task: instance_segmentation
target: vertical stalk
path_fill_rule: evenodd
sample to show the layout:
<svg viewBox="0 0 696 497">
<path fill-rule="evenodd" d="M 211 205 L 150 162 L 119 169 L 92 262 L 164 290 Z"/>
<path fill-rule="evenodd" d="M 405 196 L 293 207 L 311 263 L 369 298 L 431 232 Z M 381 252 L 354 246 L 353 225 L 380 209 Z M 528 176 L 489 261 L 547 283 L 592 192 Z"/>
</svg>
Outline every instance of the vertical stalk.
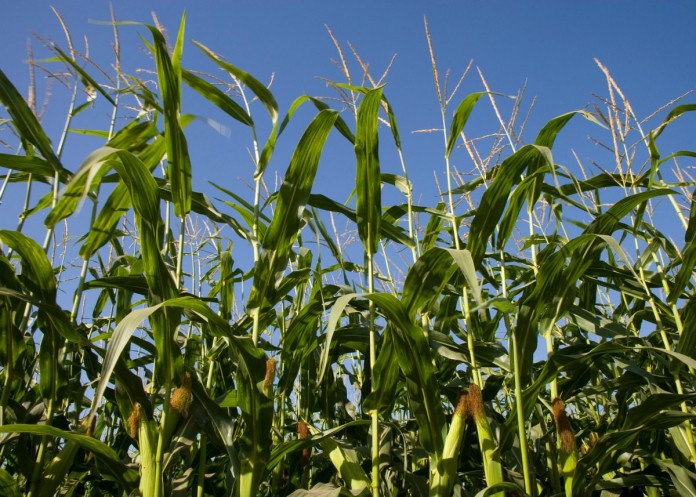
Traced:
<svg viewBox="0 0 696 497">
<path fill-rule="evenodd" d="M 514 381 L 515 403 L 518 426 L 518 435 L 523 468 L 525 487 L 527 494 L 533 497 L 535 494 L 536 488 L 533 481 L 532 472 L 529 461 L 529 453 L 526 435 L 523 402 L 521 378 L 521 373 L 519 365 L 519 352 L 514 325 L 508 313 L 505 316 L 509 333 L 509 337 L 510 343 L 509 348 L 512 355 Z M 502 293 L 504 298 L 507 298 L 507 290 L 504 253 L 501 250 L 501 261 L 500 265 Z"/>
<path fill-rule="evenodd" d="M 515 332 L 511 330 L 510 336 L 513 359 L 513 363 L 515 384 L 514 388 L 515 394 L 515 403 L 517 414 L 518 430 L 518 434 L 523 467 L 525 490 L 528 495 L 534 496 L 536 491 L 533 481 L 529 460 L 529 452 L 525 429 L 525 424 L 521 380 L 521 372 L 519 368 L 519 357 L 518 346 Z"/>
<path fill-rule="evenodd" d="M 413 211 L 413 186 L 410 182 L 402 151 L 399 147 L 398 152 L 400 162 L 402 167 L 402 171 L 408 187 L 408 193 L 406 194 L 407 204 L 408 230 L 410 239 L 414 242 L 414 246 L 411 249 L 412 259 L 415 264 L 420 252 L 420 248 L 419 241 L 414 232 L 413 220 L 414 216 Z"/>
<path fill-rule="evenodd" d="M 207 440 L 207 435 L 203 432 L 200 437 L 199 460 L 199 465 L 197 478 L 196 495 L 198 497 L 203 497 L 204 493 L 205 474 L 206 466 Z M 212 387 L 214 362 L 209 360 L 206 382 L 206 391 L 209 392 Z M 213 348 L 218 340 L 217 336 L 213 341 Z"/>
<path fill-rule="evenodd" d="M 183 289 L 182 272 L 183 261 L 184 255 L 186 214 L 180 218 L 178 240 L 177 249 L 176 270 L 175 279 L 178 289 Z"/>
<path fill-rule="evenodd" d="M 649 302 L 655 319 L 656 325 L 663 343 L 663 347 L 667 350 L 672 350 L 671 344 L 655 301 L 655 298 L 647 286 L 645 272 L 642 264 L 638 269 L 640 280 Z M 689 447 L 692 463 L 696 463 L 696 443 L 694 439 L 692 424 L 688 419 L 684 423 L 685 433 Z M 657 271 L 660 276 L 665 294 L 669 294 L 669 286 L 657 256 L 654 253 L 652 256 L 657 268 Z M 682 322 L 675 304 L 670 307 L 677 326 L 678 335 L 681 336 L 682 332 Z M 683 386 L 677 372 L 673 372 L 673 377 L 677 394 L 684 394 Z M 681 402 L 681 408 L 684 413 L 688 413 L 689 409 L 685 402 Z"/>
<path fill-rule="evenodd" d="M 88 268 L 88 260 L 83 260 L 77 287 L 73 299 L 73 303 L 71 311 L 71 321 L 75 322 L 81 301 Z M 115 98 L 115 105 L 113 109 L 108 134 L 107 141 L 109 141 L 113 135 L 115 127 L 116 120 L 118 113 L 120 93 L 120 61 L 117 56 L 116 66 L 117 72 Z M 97 215 L 99 194 L 99 187 L 97 187 L 90 215 L 90 226 L 93 225 Z"/>
<path fill-rule="evenodd" d="M 258 140 L 255 126 L 251 126 L 252 138 L 254 154 L 255 169 L 254 180 L 254 189 L 252 233 L 252 240 L 251 240 L 254 264 L 258 263 L 260 255 L 259 225 L 260 211 L 260 199 L 261 185 L 263 177 L 263 171 L 259 171 L 260 154 Z M 260 330 L 259 329 L 259 308 L 250 310 L 253 321 L 252 332 L 253 344 L 258 344 Z M 240 91 L 240 94 L 246 109 L 248 115 L 251 116 L 251 109 L 243 87 L 239 81 L 235 78 Z"/>
<path fill-rule="evenodd" d="M 171 379 L 168 373 L 165 376 L 165 382 L 163 386 L 164 390 L 164 397 L 158 432 L 157 443 L 155 455 L 155 472 L 153 497 L 161 497 L 163 494 L 163 460 L 165 448 L 165 444 L 164 435 L 167 430 L 170 415 Z"/>
<path fill-rule="evenodd" d="M 65 145 L 72 121 L 74 109 L 78 91 L 77 81 L 73 87 L 71 98 L 68 107 L 67 115 L 56 152 L 56 156 L 60 159 Z M 59 180 L 58 171 L 54 172 L 53 185 L 53 191 L 52 206 L 54 207 L 58 199 L 59 187 Z M 47 228 L 47 230 L 43 246 L 44 251 L 47 252 L 54 230 L 53 226 L 52 228 Z"/>
<path fill-rule="evenodd" d="M 468 291 L 464 286 L 462 290 L 463 294 L 460 298 L 460 301 L 463 305 L 463 309 L 464 319 L 467 326 L 467 345 L 470 357 L 473 382 L 480 388 L 484 387 L 480 369 L 477 363 L 475 349 L 473 330 L 471 323 L 471 316 L 469 304 Z"/>
<path fill-rule="evenodd" d="M 379 497 L 379 435 L 378 410 L 374 410 L 370 413 L 371 421 L 371 461 L 372 465 L 371 482 L 372 493 L 373 497 Z M 375 310 L 373 302 L 369 302 L 369 355 L 372 383 L 371 389 L 374 393 L 376 387 L 375 383 L 374 372 L 376 361 L 376 341 L 375 318 Z M 366 256 L 367 260 L 368 278 L 368 293 L 373 293 L 374 289 L 374 280 L 373 257 L 368 249 Z"/>
<path fill-rule="evenodd" d="M 31 497 L 37 494 L 41 473 L 43 469 L 48 437 L 43 436 L 40 443 L 34 468 L 30 490 L 28 495 Z M 78 88 L 77 83 L 75 83 L 73 89 L 67 115 L 56 152 L 56 156 L 60 158 L 66 141 L 72 119 Z M 55 407 L 56 398 L 55 385 L 52 389 L 51 396 L 48 400 L 46 414 L 46 423 L 51 425 Z M 56 206 L 59 190 L 59 178 L 58 171 L 55 171 L 53 179 L 52 192 L 52 207 Z M 47 229 L 43 245 L 42 246 L 43 250 L 47 253 L 54 230 L 52 227 Z M 26 200 L 28 205 L 29 200 L 29 190 L 28 188 Z M 65 344 L 61 349 L 62 354 L 65 350 Z M 27 313 L 31 310 L 27 305 Z M 44 335 L 43 340 L 48 339 Z M 62 19 L 59 18 L 62 24 Z"/>
</svg>

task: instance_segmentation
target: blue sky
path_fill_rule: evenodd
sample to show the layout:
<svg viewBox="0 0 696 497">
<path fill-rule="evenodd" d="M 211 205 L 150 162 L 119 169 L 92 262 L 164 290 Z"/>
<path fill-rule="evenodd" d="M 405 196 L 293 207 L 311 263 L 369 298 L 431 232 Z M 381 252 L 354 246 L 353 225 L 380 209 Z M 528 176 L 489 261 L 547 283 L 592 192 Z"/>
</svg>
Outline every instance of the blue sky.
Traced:
<svg viewBox="0 0 696 497">
<path fill-rule="evenodd" d="M 599 103 L 594 95 L 607 96 L 607 83 L 594 58 L 606 65 L 640 117 L 647 116 L 672 99 L 696 88 L 696 59 L 695 2 L 601 1 L 566 2 L 400 1 L 377 2 L 293 1 L 226 2 L 201 0 L 194 2 L 154 1 L 120 1 L 113 4 L 117 19 L 152 23 L 152 11 L 174 38 L 183 9 L 187 12 L 185 67 L 214 72 L 215 68 L 189 40 L 200 41 L 266 83 L 273 77 L 272 89 L 283 113 L 299 95 L 336 96 L 321 78 L 343 81 L 340 72 L 332 62 L 338 55 L 325 26 L 329 26 L 345 50 L 354 74 L 360 74 L 346 42 L 350 42 L 376 75 L 381 73 L 396 53 L 385 91 L 394 109 L 404 140 L 404 153 L 415 188 L 416 201 L 432 206 L 438 198 L 434 175 L 444 182 L 442 134 L 412 134 L 415 130 L 440 127 L 441 123 L 422 20 L 427 16 L 441 76 L 449 69 L 453 85 L 472 59 L 474 63 L 447 116 L 468 93 L 484 90 L 476 68 L 481 70 L 493 91 L 512 96 L 526 83 L 523 112 L 535 101 L 524 136 L 529 143 L 544 123 L 562 113 Z M 220 136 L 201 121 L 188 129 L 196 189 L 210 191 L 205 181 L 217 181 L 249 198 L 252 192 L 242 183 L 251 181 L 252 167 L 247 150 L 251 143 L 247 131 L 193 95 L 184 94 L 183 111 L 218 120 L 230 129 Z M 9 2 L 0 21 L 0 66 L 25 95 L 27 86 L 26 43 L 31 39 L 37 59 L 48 55 L 32 33 L 66 46 L 61 27 L 48 4 L 37 2 Z M 106 1 L 53 1 L 71 31 L 77 50 L 85 51 L 83 35 L 88 38 L 90 56 L 107 70 L 112 61 L 112 27 L 93 22 L 110 19 Z M 344 201 L 353 183 L 354 161 L 346 141 L 335 135 L 320 167 L 314 190 Z M 557 161 L 574 168 L 572 150 L 584 161 L 607 159 L 606 168 L 611 169 L 611 157 L 588 139 L 594 128 L 578 119 L 565 130 L 554 150 Z M 142 26 L 120 26 L 125 71 L 154 66 L 147 58 L 140 36 L 150 36 Z M 307 110 L 279 144 L 268 178 L 273 189 L 275 170 L 282 174 L 289 160 L 289 153 L 312 114 Z M 42 121 L 55 143 L 64 120 L 67 93 L 54 85 L 48 109 Z M 473 136 L 497 131 L 495 116 L 487 100 L 480 101 L 466 129 Z M 101 143 L 74 135 L 66 145 L 65 165 L 73 171 L 88 152 Z M 693 149 L 693 125 L 688 122 L 662 138 L 667 150 Z M 109 108 L 99 105 L 78 118 L 73 126 L 106 128 Z M 463 172 L 472 168 L 466 154 L 457 150 L 452 164 Z M 400 168 L 386 150 L 382 170 L 399 174 Z M 511 109 L 511 101 L 499 96 L 496 101 L 506 119 Z M 15 214 L 0 216 L 0 228 L 15 227 Z M 6 212 L 22 198 L 7 195 L 2 209 Z M 39 103 L 46 85 L 44 73 L 39 73 Z M 257 105 L 253 112 L 262 119 L 264 110 Z M 88 68 L 98 81 L 104 81 L 93 68 Z M 392 145 L 383 139 L 383 150 Z M 664 112 L 651 123 L 657 125 Z"/>
</svg>

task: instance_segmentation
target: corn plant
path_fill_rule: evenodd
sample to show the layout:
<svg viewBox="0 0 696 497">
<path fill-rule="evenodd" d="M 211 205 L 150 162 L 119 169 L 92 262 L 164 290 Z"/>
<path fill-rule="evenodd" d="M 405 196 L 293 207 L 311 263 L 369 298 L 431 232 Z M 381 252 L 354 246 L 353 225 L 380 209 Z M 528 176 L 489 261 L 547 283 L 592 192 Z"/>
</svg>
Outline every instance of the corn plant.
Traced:
<svg viewBox="0 0 696 497">
<path fill-rule="evenodd" d="M 425 24 L 444 141 L 440 151 L 443 202 L 417 204 L 397 121 L 398 111 L 389 101 L 388 70 L 378 79 L 355 49 L 348 57 L 331 31 L 343 80 L 330 82 L 333 96 L 299 96 L 284 114 L 268 86 L 201 42 L 193 44 L 212 68 L 188 67 L 184 16 L 171 46 L 160 25 L 122 25 L 112 13 L 116 59 L 110 72 L 78 51 L 63 20 L 68 49 L 49 45 L 50 57 L 29 64 L 60 76 L 69 97 L 67 122 L 57 140 L 44 129 L 35 102 L 35 82 L 26 100 L 1 70 L 2 141 L 17 148 L 0 156 L 3 196 L 24 196 L 17 213 L 16 229 L 0 229 L 0 494 L 9 496 L 96 495 L 211 495 L 528 495 L 696 495 L 694 419 L 696 214 L 690 165 L 696 155 L 685 142 L 675 151 L 663 150 L 662 139 L 676 120 L 689 120 L 696 106 L 676 100 L 646 120 L 638 117 L 607 67 L 596 61 L 607 82 L 607 98 L 552 119 L 532 135 L 519 120 L 527 104 L 522 90 L 513 98 L 492 90 L 479 70 L 481 90 L 460 98 L 461 79 L 453 88 L 440 77 L 434 40 Z M 196 192 L 192 179 L 199 176 L 187 128 L 195 118 L 181 96 L 196 93 L 247 136 L 253 164 L 248 191 L 234 181 Z M 349 144 L 356 178 L 350 197 L 335 200 L 323 194 L 315 179 L 331 136 Z M 588 128 L 599 150 L 592 163 L 561 164 L 554 157 L 573 157 L 555 138 Z M 121 63 L 120 38 L 139 29 L 154 66 L 129 74 Z M 76 168 L 63 158 L 82 134 L 100 141 Z M 101 128 L 76 129 L 73 119 L 106 106 L 111 117 Z M 469 121 L 488 111 L 497 128 L 474 138 L 468 133 Z M 287 157 L 275 148 L 288 128 L 300 132 Z M 304 127 L 295 116 L 301 106 L 313 113 Z M 271 186 L 268 170 L 283 176 L 278 187 Z M 78 208 L 90 205 L 87 227 Z"/>
</svg>

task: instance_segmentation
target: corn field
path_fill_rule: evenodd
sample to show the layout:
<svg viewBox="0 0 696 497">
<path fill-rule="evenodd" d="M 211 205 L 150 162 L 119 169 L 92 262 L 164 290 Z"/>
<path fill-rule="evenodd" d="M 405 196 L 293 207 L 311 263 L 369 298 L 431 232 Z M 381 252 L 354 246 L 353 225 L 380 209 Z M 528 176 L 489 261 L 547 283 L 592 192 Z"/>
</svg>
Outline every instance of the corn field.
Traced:
<svg viewBox="0 0 696 497">
<path fill-rule="evenodd" d="M 15 229 L 0 229 L 0 494 L 7 496 L 428 496 L 696 496 L 696 444 L 694 440 L 696 348 L 696 216 L 693 143 L 662 149 L 673 122 L 691 122 L 696 106 L 679 97 L 648 117 L 636 115 L 609 68 L 596 61 L 607 84 L 596 104 L 555 117 L 537 131 L 525 128 L 526 100 L 497 93 L 480 73 L 481 91 L 466 95 L 446 84 L 436 63 L 436 49 L 425 25 L 442 127 L 429 131 L 441 136 L 440 200 L 424 206 L 414 197 L 397 116 L 389 101 L 388 75 L 375 77 L 356 52 L 345 51 L 334 37 L 344 79 L 328 82 L 329 97 L 300 95 L 287 110 L 279 108 L 271 88 L 203 43 L 194 43 L 210 66 L 189 68 L 183 48 L 187 36 L 184 17 L 170 41 L 159 26 L 113 24 L 115 60 L 102 67 L 76 50 L 66 26 L 66 47 L 46 45 L 51 55 L 28 65 L 58 74 L 70 97 L 63 130 L 44 130 L 33 89 L 26 98 L 0 70 L 0 145 L 0 200 L 23 198 L 23 206 L 1 206 L 5 226 L 12 208 L 20 214 Z M 227 117 L 223 125 L 245 136 L 254 166 L 245 185 L 235 180 L 196 192 L 188 126 L 199 117 L 189 114 L 181 95 L 195 93 Z M 326 148 L 338 142 L 355 170 L 349 198 L 329 198 L 315 181 Z M 555 138 L 571 136 L 579 122 L 592 129 L 598 157 L 594 164 L 555 162 Z M 118 37 L 139 32 L 153 64 L 142 72 L 123 73 Z M 88 135 L 98 144 L 73 168 L 62 159 L 77 135 Z M 94 101 L 111 114 L 98 128 L 76 129 L 72 120 L 94 110 Z M 483 110 L 497 119 L 493 128 L 474 138 L 466 124 Z M 267 174 L 271 163 L 283 173 L 277 181 Z M 356 74 L 345 61 L 353 57 L 361 68 Z"/>
</svg>

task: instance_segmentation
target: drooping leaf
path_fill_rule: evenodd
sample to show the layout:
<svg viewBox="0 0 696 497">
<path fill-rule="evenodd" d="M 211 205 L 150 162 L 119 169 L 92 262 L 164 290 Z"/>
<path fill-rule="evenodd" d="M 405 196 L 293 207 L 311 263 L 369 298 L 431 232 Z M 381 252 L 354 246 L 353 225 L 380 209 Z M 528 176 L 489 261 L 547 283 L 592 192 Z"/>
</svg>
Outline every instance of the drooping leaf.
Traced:
<svg viewBox="0 0 696 497">
<path fill-rule="evenodd" d="M 126 491 L 130 491 L 137 486 L 138 478 L 137 472 L 123 464 L 120 457 L 110 446 L 99 440 L 87 435 L 62 430 L 56 427 L 44 424 L 11 424 L 0 426 L 0 433 L 22 433 L 60 438 L 77 443 L 86 450 L 91 452 L 104 463 L 104 468 L 108 470 L 112 477 L 114 477 Z"/>
<path fill-rule="evenodd" d="M 251 117 L 244 109 L 225 93 L 217 87 L 196 75 L 189 70 L 182 70 L 183 81 L 193 89 L 218 107 L 224 112 L 234 119 L 248 126 L 253 126 L 253 121 Z"/>
<path fill-rule="evenodd" d="M 60 60 L 61 60 L 71 66 L 79 75 L 83 82 L 87 84 L 96 91 L 100 93 L 113 106 L 117 105 L 113 98 L 105 91 L 103 87 L 99 84 L 81 67 L 71 58 L 64 53 L 57 45 L 52 45 L 51 49 L 58 53 Z"/>
<path fill-rule="evenodd" d="M 272 128 L 268 138 L 263 147 L 257 166 L 256 177 L 260 176 L 264 173 L 275 147 L 278 131 L 278 105 L 272 93 L 262 84 L 255 78 L 245 71 L 224 60 L 207 47 L 198 42 L 193 42 L 212 60 L 220 67 L 232 75 L 252 91 L 265 107 L 271 119 Z"/>
<path fill-rule="evenodd" d="M 496 228 L 510 196 L 513 186 L 520 182 L 523 171 L 534 171 L 545 164 L 551 164 L 548 148 L 527 145 L 505 159 L 500 166 L 494 179 L 482 196 L 477 212 L 471 223 L 467 245 L 477 267 L 482 261 L 488 241 Z M 497 246 L 503 245 L 503 240 Z"/>
<path fill-rule="evenodd" d="M 53 168 L 53 172 L 58 174 L 62 181 L 67 180 L 70 175 L 69 171 L 65 170 L 57 156 L 53 150 L 50 142 L 46 134 L 31 110 L 17 90 L 12 84 L 3 71 L 0 69 L 0 101 L 6 107 L 14 125 L 23 141 L 36 147 L 43 156 Z"/>
</svg>

